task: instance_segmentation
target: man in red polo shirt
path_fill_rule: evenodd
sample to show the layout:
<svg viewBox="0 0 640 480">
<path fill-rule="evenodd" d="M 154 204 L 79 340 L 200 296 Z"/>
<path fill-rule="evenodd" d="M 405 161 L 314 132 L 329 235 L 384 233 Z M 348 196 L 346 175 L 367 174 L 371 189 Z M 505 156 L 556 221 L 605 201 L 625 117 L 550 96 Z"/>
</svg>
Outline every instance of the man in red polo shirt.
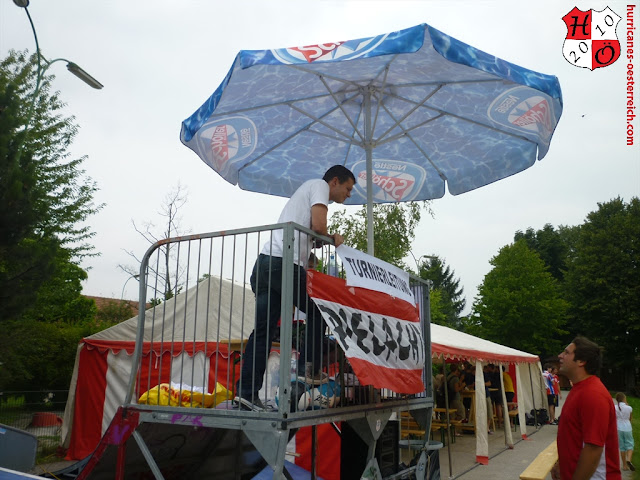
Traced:
<svg viewBox="0 0 640 480">
<path fill-rule="evenodd" d="M 565 349 L 559 356 L 560 362 L 560 372 L 568 377 L 573 386 L 565 401 L 559 422 L 557 439 L 558 461 L 551 472 L 553 480 L 585 480 L 590 479 L 621 480 L 621 472 L 619 467 L 617 425 L 613 401 L 611 396 L 596 374 L 600 369 L 602 357 L 600 346 L 579 335 Z"/>
</svg>

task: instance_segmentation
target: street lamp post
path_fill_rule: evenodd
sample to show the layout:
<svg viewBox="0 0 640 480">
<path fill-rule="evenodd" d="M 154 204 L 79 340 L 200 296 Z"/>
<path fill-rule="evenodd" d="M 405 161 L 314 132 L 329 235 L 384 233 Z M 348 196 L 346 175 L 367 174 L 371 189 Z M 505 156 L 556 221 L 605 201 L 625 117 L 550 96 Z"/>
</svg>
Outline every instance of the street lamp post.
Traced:
<svg viewBox="0 0 640 480">
<path fill-rule="evenodd" d="M 138 280 L 140 276 L 139 274 L 135 274 L 128 277 L 123 286 L 122 292 L 121 295 L 121 302 L 124 298 L 124 294 L 127 283 L 133 278 L 134 278 L 137 280 Z"/>
<path fill-rule="evenodd" d="M 416 264 L 418 276 L 420 273 L 420 265 L 419 261 L 423 258 L 427 258 L 433 260 L 437 259 L 440 257 L 433 255 L 421 255 L 420 257 L 416 258 L 412 251 L 409 251 L 409 252 L 413 258 Z"/>
<path fill-rule="evenodd" d="M 17 157 L 20 157 L 27 135 L 30 123 L 32 118 L 35 105 L 41 86 L 44 73 L 53 63 L 63 61 L 67 63 L 67 68 L 70 72 L 92 88 L 99 89 L 103 88 L 102 84 L 75 63 L 64 58 L 59 58 L 49 61 L 41 54 L 37 35 L 33 21 L 28 10 L 29 0 L 13 0 L 18 7 L 24 8 L 33 32 L 36 46 L 37 69 L 36 78 L 36 85 L 32 97 L 25 125 L 25 132 L 17 150 Z M 45 63 L 44 68 L 41 62 Z"/>
</svg>

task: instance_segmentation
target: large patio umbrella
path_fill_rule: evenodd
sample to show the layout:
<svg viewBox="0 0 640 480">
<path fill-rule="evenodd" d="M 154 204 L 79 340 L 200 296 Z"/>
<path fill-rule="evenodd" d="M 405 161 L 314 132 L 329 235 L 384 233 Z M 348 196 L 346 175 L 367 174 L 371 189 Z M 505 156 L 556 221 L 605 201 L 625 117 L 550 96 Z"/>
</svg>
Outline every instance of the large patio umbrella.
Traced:
<svg viewBox="0 0 640 480">
<path fill-rule="evenodd" d="M 227 76 L 205 103 L 182 124 L 181 141 L 227 181 L 246 190 L 288 197 L 307 179 L 318 178 L 333 164 L 343 164 L 354 172 L 357 182 L 348 204 L 368 204 L 368 251 L 373 254 L 372 203 L 434 199 L 444 196 L 446 183 L 452 195 L 464 193 L 525 170 L 544 157 L 563 108 L 558 78 L 514 65 L 465 44 L 425 24 L 408 29 L 369 38 L 302 47 L 239 52 Z"/>
</svg>

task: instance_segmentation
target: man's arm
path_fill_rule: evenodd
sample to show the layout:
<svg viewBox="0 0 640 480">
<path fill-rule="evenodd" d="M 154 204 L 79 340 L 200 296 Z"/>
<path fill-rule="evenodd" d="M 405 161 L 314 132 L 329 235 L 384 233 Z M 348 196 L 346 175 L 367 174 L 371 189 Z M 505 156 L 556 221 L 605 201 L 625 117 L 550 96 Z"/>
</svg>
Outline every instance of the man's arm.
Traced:
<svg viewBox="0 0 640 480">
<path fill-rule="evenodd" d="M 595 445 L 593 444 L 585 443 L 580 455 L 573 475 L 572 480 L 586 480 L 590 479 L 597 469 L 604 447 Z"/>
<path fill-rule="evenodd" d="M 327 236 L 333 238 L 336 247 L 343 243 L 343 237 L 338 234 L 329 234 L 327 230 L 327 219 L 328 209 L 326 205 L 320 204 L 316 204 L 311 207 L 311 229 L 319 235 Z"/>
</svg>

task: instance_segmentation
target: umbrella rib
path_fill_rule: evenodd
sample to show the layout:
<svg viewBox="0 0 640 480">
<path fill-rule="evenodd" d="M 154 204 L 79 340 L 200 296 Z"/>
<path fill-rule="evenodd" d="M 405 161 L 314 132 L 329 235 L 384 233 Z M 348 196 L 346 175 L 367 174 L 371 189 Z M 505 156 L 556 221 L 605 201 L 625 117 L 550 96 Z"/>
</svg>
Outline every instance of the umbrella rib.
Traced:
<svg viewBox="0 0 640 480">
<path fill-rule="evenodd" d="M 437 88 L 424 98 L 420 103 L 416 103 L 413 108 L 402 117 L 398 121 L 394 119 L 395 123 L 379 136 L 377 141 L 383 138 L 392 130 L 397 126 L 400 126 L 401 122 L 402 122 L 412 114 L 419 108 L 425 104 L 430 98 L 442 88 L 443 84 L 439 84 Z M 394 118 L 392 114 L 380 100 L 378 103 L 385 111 L 392 118 Z M 411 102 L 403 98 L 396 95 L 390 94 L 393 96 L 404 101 Z M 435 109 L 426 106 L 427 109 L 438 111 L 439 113 L 443 113 L 442 111 Z M 424 123 L 428 123 L 431 119 Z"/>
<path fill-rule="evenodd" d="M 339 109 L 341 110 L 346 117 L 350 120 L 342 108 L 338 105 L 325 113 L 320 117 L 313 115 L 309 112 L 296 106 L 294 102 L 288 103 L 289 107 L 308 117 L 314 121 L 303 128 L 317 134 L 323 135 L 329 138 L 340 140 L 339 138 L 331 137 L 329 135 L 319 132 L 311 130 L 312 124 L 318 123 L 333 131 L 340 136 L 348 139 L 350 137 L 331 125 L 323 121 L 323 118 Z M 362 138 L 352 121 L 350 121 L 356 133 Z M 350 97 L 347 101 L 351 100 L 354 97 Z M 351 139 L 348 143 L 353 143 Z M 359 145 L 362 142 L 358 142 Z"/>
<path fill-rule="evenodd" d="M 209 118 L 223 118 L 232 114 L 243 113 L 282 105 L 291 106 L 292 100 L 285 100 L 272 103 L 267 103 L 259 105 L 232 110 L 228 110 L 221 113 L 216 113 Z M 323 94 L 311 96 L 304 98 L 294 100 L 297 102 L 313 100 L 327 97 L 329 95 Z"/>
<path fill-rule="evenodd" d="M 337 106 L 343 114 L 344 116 L 351 125 L 353 129 L 357 134 L 360 138 L 362 142 L 364 139 L 361 134 L 358 130 L 357 125 L 354 124 L 353 121 L 344 109 L 342 102 L 339 102 L 334 93 L 330 88 L 326 82 L 323 75 L 317 75 L 319 79 L 325 87 L 335 102 Z"/>
<path fill-rule="evenodd" d="M 410 100 L 392 93 L 389 94 L 396 98 L 415 105 L 411 110 L 378 137 L 376 143 L 383 144 L 396 139 L 402 136 L 402 134 L 395 135 L 383 141 L 381 139 L 397 126 L 401 128 L 404 132 L 408 132 L 424 125 L 443 116 L 451 116 L 465 122 L 472 123 L 481 127 L 516 138 L 522 139 L 531 142 L 531 140 L 523 136 L 485 124 L 472 119 L 426 105 L 425 104 L 437 91 L 446 84 L 440 84 L 438 88 L 431 93 L 423 100 L 419 104 Z M 438 116 L 421 123 L 406 130 L 400 124 L 420 106 L 438 113 Z M 390 117 L 393 118 L 393 114 L 383 105 L 382 106 Z"/>
<path fill-rule="evenodd" d="M 423 126 L 430 122 L 446 116 L 451 116 L 465 122 L 472 123 L 478 126 L 506 135 L 533 143 L 531 140 L 521 135 L 518 135 L 508 131 L 499 129 L 495 127 L 481 123 L 477 121 L 457 115 L 455 114 L 430 107 L 425 107 L 438 112 L 439 115 L 407 129 L 402 126 L 399 121 L 395 124 L 404 132 L 401 134 L 397 134 L 382 141 L 378 141 L 378 144 L 382 144 L 390 142 L 399 138 L 418 128 Z M 390 116 L 394 116 L 386 109 L 385 109 Z"/>
<path fill-rule="evenodd" d="M 309 130 L 309 132 L 319 136 L 322 136 L 339 142 L 343 142 L 348 145 L 355 145 L 362 146 L 362 142 L 354 141 L 348 137 L 344 136 L 346 137 L 343 139 L 337 138 L 322 132 L 317 131 L 313 130 Z"/>
<path fill-rule="evenodd" d="M 402 125 L 397 125 L 403 130 L 404 134 L 418 150 L 423 155 L 438 174 L 441 179 L 449 184 L 449 180 L 442 170 L 438 168 L 431 158 L 413 138 L 410 133 L 410 130 L 406 132 Z M 439 115 L 435 118 L 439 118 L 443 115 Z M 431 120 L 428 120 L 426 123 Z"/>
<path fill-rule="evenodd" d="M 341 141 L 351 146 L 352 144 L 360 145 L 360 142 L 355 142 L 346 135 L 327 124 L 323 122 L 318 118 L 292 104 L 292 102 L 280 102 L 283 104 L 287 105 L 291 108 L 311 118 L 312 122 L 300 128 L 255 158 L 238 169 L 240 171 L 259 160 L 296 136 L 302 131 L 306 130 L 313 134 L 320 135 L 330 138 L 337 141 Z M 332 137 L 324 133 L 312 130 L 309 128 L 315 123 L 320 123 L 345 138 Z M 325 116 L 339 108 L 337 107 L 322 115 Z"/>
</svg>

